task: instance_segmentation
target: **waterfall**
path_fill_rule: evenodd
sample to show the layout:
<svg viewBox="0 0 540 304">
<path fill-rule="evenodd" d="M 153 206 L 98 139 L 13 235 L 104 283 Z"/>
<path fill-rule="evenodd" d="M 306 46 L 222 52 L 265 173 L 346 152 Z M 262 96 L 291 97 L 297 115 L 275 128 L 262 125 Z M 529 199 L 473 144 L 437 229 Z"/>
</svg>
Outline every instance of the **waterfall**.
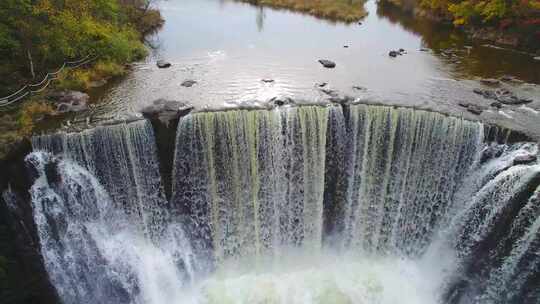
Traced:
<svg viewBox="0 0 540 304">
<path fill-rule="evenodd" d="M 280 107 L 272 110 L 238 110 L 189 114 L 181 118 L 177 127 L 170 202 L 164 197 L 152 124 L 145 121 L 96 128 L 79 133 L 46 135 L 33 138 L 34 152 L 26 158 L 36 178 L 30 193 L 46 270 L 65 303 L 128 303 L 132 304 L 197 303 L 439 303 L 536 303 L 540 298 L 537 286 L 540 282 L 540 166 L 537 143 L 504 144 L 487 142 L 492 130 L 480 123 L 415 109 L 369 105 Z"/>
<path fill-rule="evenodd" d="M 344 245 L 372 252 L 398 253 L 408 255 L 420 255 L 429 243 L 438 223 L 445 215 L 455 192 L 476 156 L 482 140 L 482 126 L 476 123 L 428 112 L 406 109 L 358 105 L 351 107 L 349 121 L 346 132 L 348 138 L 345 171 L 342 175 L 346 179 L 345 200 L 334 204 L 343 204 Z"/>
<path fill-rule="evenodd" d="M 212 241 L 205 246 L 213 249 L 214 258 L 220 260 L 228 256 L 259 255 L 266 253 L 279 255 L 282 248 L 288 246 L 303 246 L 316 251 L 321 247 L 325 148 L 328 108 L 304 107 L 272 111 L 237 111 L 189 115 L 181 120 L 178 127 L 177 148 L 174 166 L 173 205 L 186 207 L 200 234 L 196 237 Z"/>
<path fill-rule="evenodd" d="M 59 155 L 76 163 L 85 168 L 94 176 L 98 178 L 115 204 L 123 209 L 126 213 L 133 214 L 139 217 L 141 223 L 148 233 L 153 233 L 161 229 L 167 208 L 159 174 L 155 142 L 152 128 L 150 123 L 145 121 L 140 121 L 128 124 L 121 124 L 114 126 L 99 127 L 78 133 L 62 133 L 33 137 L 32 142 L 34 150 L 46 151 Z"/>
<path fill-rule="evenodd" d="M 167 203 L 163 197 L 152 130 L 148 121 L 107 127 L 101 127 L 80 133 L 67 134 L 63 133 L 33 138 L 34 152 L 25 159 L 36 173 L 37 178 L 31 189 L 32 205 L 46 269 L 64 303 L 164 303 L 171 302 L 180 297 L 180 289 L 193 274 L 193 257 L 182 226 L 168 216 Z"/>
</svg>

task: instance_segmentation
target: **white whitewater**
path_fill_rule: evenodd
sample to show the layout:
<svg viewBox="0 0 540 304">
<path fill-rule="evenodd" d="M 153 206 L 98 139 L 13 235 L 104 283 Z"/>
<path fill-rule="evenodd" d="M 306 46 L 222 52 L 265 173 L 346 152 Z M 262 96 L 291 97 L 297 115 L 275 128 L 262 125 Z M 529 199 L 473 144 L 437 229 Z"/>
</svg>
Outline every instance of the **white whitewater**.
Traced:
<svg viewBox="0 0 540 304">
<path fill-rule="evenodd" d="M 27 159 L 39 176 L 32 188 L 32 201 L 47 271 L 65 303 L 126 303 L 143 304 L 196 303 L 381 303 L 431 304 L 436 303 L 537 303 L 540 295 L 535 286 L 540 280 L 540 210 L 539 206 L 540 166 L 538 160 L 522 161 L 539 153 L 536 143 L 508 144 L 485 143 L 484 125 L 429 112 L 378 106 L 355 105 L 344 107 L 283 107 L 273 110 L 194 113 L 181 118 L 178 126 L 170 203 L 163 196 L 153 132 L 148 121 L 98 128 L 77 134 L 59 134 L 34 138 L 35 151 Z"/>
</svg>

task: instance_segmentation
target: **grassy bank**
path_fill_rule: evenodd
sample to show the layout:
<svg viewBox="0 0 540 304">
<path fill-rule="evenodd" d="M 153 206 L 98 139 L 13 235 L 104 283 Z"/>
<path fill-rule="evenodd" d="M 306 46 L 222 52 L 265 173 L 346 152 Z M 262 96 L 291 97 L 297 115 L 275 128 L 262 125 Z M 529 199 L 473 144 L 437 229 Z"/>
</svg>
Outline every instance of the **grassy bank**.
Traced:
<svg viewBox="0 0 540 304">
<path fill-rule="evenodd" d="M 306 13 L 318 17 L 335 21 L 340 21 L 350 23 L 355 22 L 367 15 L 364 5 L 365 1 L 361 0 L 241 0 L 239 1 L 250 3 L 255 5 L 270 6 L 268 7 L 287 9 Z"/>
</svg>

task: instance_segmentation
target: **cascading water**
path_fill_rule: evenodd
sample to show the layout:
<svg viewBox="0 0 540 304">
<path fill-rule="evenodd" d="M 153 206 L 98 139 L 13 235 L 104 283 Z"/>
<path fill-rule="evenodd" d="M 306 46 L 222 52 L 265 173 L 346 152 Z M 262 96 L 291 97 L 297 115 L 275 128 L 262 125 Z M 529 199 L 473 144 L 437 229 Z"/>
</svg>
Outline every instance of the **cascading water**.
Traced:
<svg viewBox="0 0 540 304">
<path fill-rule="evenodd" d="M 357 105 L 340 107 L 284 107 L 269 111 L 235 111 L 191 114 L 179 119 L 170 203 L 164 200 L 151 124 L 144 122 L 98 128 L 78 134 L 61 134 L 34 138 L 35 151 L 27 159 L 39 176 L 31 190 L 34 213 L 47 271 L 65 303 L 492 303 L 538 303 L 540 278 L 540 168 L 537 144 L 497 144 L 484 142 L 484 125 L 429 112 L 378 106 Z"/>
<path fill-rule="evenodd" d="M 167 203 L 162 193 L 152 128 L 148 122 L 136 122 L 132 124 L 98 128 L 78 134 L 60 134 L 34 138 L 33 144 L 36 151 L 27 157 L 27 162 L 36 170 L 37 178 L 31 190 L 34 215 L 46 268 L 64 303 L 171 303 L 181 297 L 180 290 L 192 273 L 193 257 L 181 225 L 172 220 L 168 214 Z"/>
</svg>

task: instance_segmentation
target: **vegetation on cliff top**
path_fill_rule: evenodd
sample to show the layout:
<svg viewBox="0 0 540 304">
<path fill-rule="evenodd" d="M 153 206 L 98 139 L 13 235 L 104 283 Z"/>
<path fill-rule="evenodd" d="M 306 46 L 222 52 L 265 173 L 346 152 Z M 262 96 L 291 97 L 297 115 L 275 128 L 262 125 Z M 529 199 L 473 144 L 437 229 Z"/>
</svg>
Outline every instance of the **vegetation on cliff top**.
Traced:
<svg viewBox="0 0 540 304">
<path fill-rule="evenodd" d="M 143 43 L 144 35 L 159 27 L 164 22 L 159 12 L 151 7 L 153 0 L 2 0 L 0 6 L 0 97 L 8 95 L 28 83 L 37 83 L 49 72 L 55 71 L 67 61 L 96 56 L 97 60 L 78 69 L 64 69 L 49 88 L 61 90 L 76 90 L 87 91 L 93 84 L 126 73 L 125 64 L 142 58 L 148 53 Z M 54 112 L 54 107 L 47 103 L 43 95 L 37 95 L 22 103 L 22 105 L 6 114 L 0 113 L 3 121 L 0 125 L 0 157 L 8 151 L 9 145 L 23 137 L 31 135 L 37 122 Z"/>
<path fill-rule="evenodd" d="M 93 0 L 89 1 L 27 0 L 2 0 L 0 8 L 0 93 L 6 94 L 30 81 L 39 81 L 42 75 L 61 66 L 65 61 L 83 58 L 90 54 L 99 56 L 101 61 L 122 64 L 141 58 L 147 53 L 141 40 L 144 33 L 161 24 L 162 20 L 158 12 L 150 8 L 150 0 Z"/>
<path fill-rule="evenodd" d="M 314 16 L 335 21 L 351 22 L 355 22 L 368 14 L 364 8 L 365 0 L 239 0 L 241 1 L 250 3 L 256 5 L 269 6 L 269 7 L 289 9 L 307 13 Z"/>
</svg>

